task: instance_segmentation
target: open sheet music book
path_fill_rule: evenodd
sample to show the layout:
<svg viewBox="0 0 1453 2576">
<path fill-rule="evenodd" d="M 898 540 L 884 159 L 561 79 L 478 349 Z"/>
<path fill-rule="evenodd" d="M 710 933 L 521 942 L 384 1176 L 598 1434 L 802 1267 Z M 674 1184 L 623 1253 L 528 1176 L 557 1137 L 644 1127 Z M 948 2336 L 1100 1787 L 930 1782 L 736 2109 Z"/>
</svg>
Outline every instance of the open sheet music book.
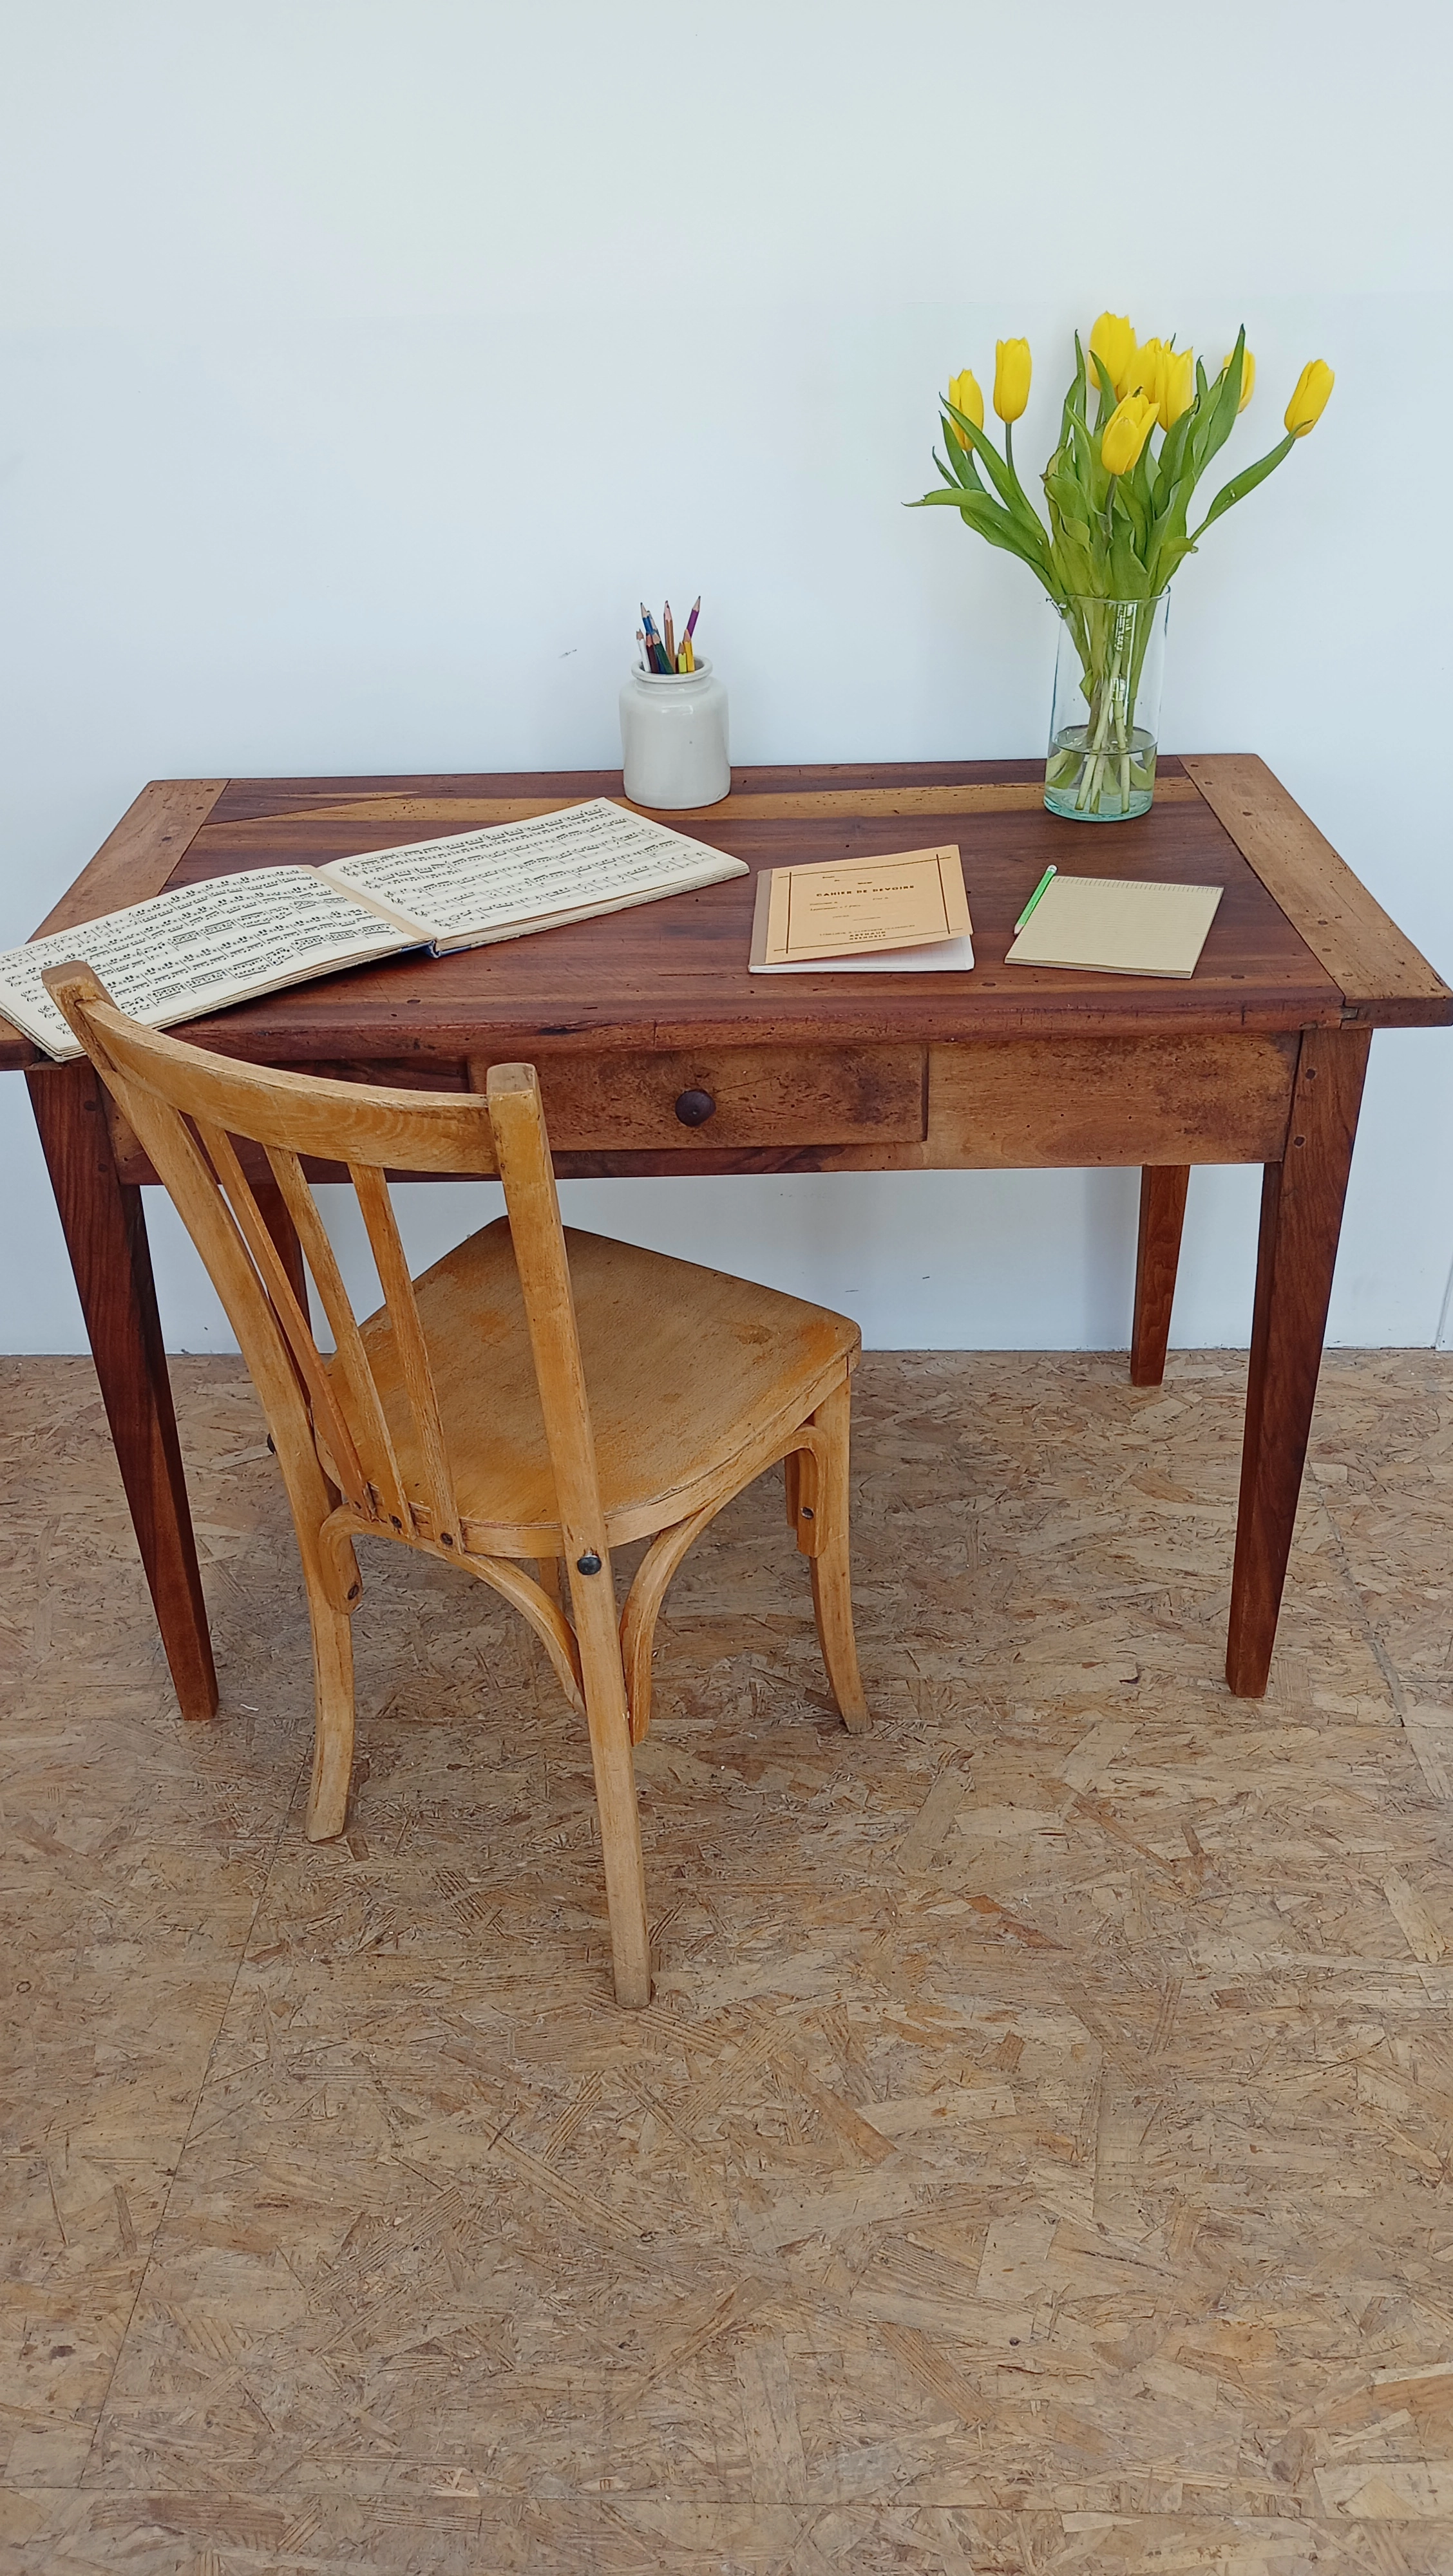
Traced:
<svg viewBox="0 0 1453 2576">
<path fill-rule="evenodd" d="M 42 969 L 75 959 L 91 965 L 120 1009 L 149 1027 L 166 1028 L 330 973 L 424 947 L 437 956 L 611 912 L 746 873 L 745 863 L 604 798 L 560 812 L 312 867 L 272 866 L 182 887 L 0 955 L 0 1013 L 57 1060 L 82 1052 L 41 982 Z"/>
</svg>

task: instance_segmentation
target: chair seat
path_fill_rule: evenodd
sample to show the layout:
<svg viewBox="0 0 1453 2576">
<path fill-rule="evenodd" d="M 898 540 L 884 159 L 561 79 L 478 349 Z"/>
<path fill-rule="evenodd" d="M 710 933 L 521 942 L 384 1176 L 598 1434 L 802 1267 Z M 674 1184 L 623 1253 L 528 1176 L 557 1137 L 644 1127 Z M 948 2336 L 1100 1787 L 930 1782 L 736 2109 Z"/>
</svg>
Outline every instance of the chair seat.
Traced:
<svg viewBox="0 0 1453 2576">
<path fill-rule="evenodd" d="M 780 1428 L 784 1438 L 802 1423 L 855 1362 L 861 1341 L 857 1324 L 834 1312 L 761 1286 L 617 1241 L 567 1229 L 566 1241 L 609 1540 L 615 1546 L 674 1525 L 700 1506 L 732 1458 L 744 1457 Z M 509 1227 L 501 1218 L 450 1252 L 415 1282 L 466 1548 L 478 1554 L 531 1557 L 559 1553 L 558 1509 Z M 360 1327 L 410 1500 L 428 1520 L 423 1469 L 389 1314 L 382 1307 Z M 337 1360 L 330 1371 L 358 1435 Z"/>
</svg>

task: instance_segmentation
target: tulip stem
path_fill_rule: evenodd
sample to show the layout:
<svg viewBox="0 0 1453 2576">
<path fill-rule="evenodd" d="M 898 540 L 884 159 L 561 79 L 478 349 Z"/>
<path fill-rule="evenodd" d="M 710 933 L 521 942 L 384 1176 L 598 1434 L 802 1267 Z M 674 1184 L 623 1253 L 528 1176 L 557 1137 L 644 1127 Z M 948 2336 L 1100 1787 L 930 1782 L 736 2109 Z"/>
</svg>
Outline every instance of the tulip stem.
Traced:
<svg viewBox="0 0 1453 2576">
<path fill-rule="evenodd" d="M 1076 810 L 1096 812 L 1117 769 L 1121 815 L 1129 812 L 1133 747 L 1133 693 L 1138 603 L 1115 602 L 1113 628 L 1108 628 L 1100 615 L 1091 619 L 1086 639 L 1085 669 L 1091 713 L 1086 732 L 1085 764 L 1076 798 Z M 1146 615 L 1153 613 L 1152 604 L 1146 603 Z"/>
</svg>

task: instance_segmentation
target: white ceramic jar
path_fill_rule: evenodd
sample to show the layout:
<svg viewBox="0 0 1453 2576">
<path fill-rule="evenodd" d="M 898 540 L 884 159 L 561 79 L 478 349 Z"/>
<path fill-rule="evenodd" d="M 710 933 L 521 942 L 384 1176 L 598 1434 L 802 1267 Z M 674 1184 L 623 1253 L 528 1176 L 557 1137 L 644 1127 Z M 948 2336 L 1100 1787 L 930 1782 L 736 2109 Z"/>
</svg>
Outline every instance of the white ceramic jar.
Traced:
<svg viewBox="0 0 1453 2576">
<path fill-rule="evenodd" d="M 667 810 L 700 807 L 720 801 L 730 793 L 727 693 L 706 659 L 691 673 L 648 673 L 635 666 L 621 689 L 620 704 L 625 796 L 647 808 Z"/>
</svg>

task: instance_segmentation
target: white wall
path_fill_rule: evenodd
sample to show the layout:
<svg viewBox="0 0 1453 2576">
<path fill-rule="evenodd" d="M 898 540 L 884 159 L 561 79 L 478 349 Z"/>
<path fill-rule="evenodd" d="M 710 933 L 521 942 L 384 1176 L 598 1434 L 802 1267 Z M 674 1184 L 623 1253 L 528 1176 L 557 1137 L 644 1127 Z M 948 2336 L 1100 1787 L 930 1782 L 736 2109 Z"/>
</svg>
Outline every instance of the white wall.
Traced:
<svg viewBox="0 0 1453 2576">
<path fill-rule="evenodd" d="M 965 362 L 988 377 L 996 334 L 1030 333 L 1037 375 L 1020 457 L 1048 453 L 1074 329 L 1106 304 L 1220 357 L 1244 318 L 1261 375 L 1234 457 L 1268 446 L 1302 360 L 1327 356 L 1339 383 L 1321 427 L 1180 573 L 1173 605 L 1164 731 L 1171 746 L 1258 749 L 1434 961 L 1453 966 L 1447 726 L 1450 518 L 1439 462 L 1453 397 L 1445 104 L 1453 38 L 1440 0 L 1365 13 L 1338 0 L 1233 0 L 1121 22 L 1113 43 L 1085 2 L 734 0 L 635 10 L 537 0 L 8 0 L 0 141 L 0 507 L 4 513 L 0 944 L 23 939 L 149 775 L 593 765 L 618 759 L 615 696 L 642 597 L 704 595 L 703 632 L 730 687 L 737 761 L 1033 755 L 1044 739 L 1052 621 L 1029 576 L 943 515 L 900 508 L 930 483 L 936 388 Z M 1110 1172 L 573 1185 L 573 1214 L 840 1301 L 879 1344 L 1102 1345 L 1126 1339 L 1136 1183 Z M 1432 1342 L 1453 1265 L 1453 1039 L 1425 1032 L 1377 1039 L 1332 1321 L 1344 1341 Z M 0 1086 L 0 1180 L 11 1215 L 0 1285 L 0 1349 L 85 1347 L 20 1082 Z M 1247 1336 L 1257 1184 L 1232 1171 L 1195 1176 L 1175 1334 L 1193 1344 Z M 226 1327 L 163 1209 L 152 1220 L 169 1341 L 221 1348 Z M 413 1191 L 418 1249 L 472 1222 L 480 1194 Z"/>
</svg>

